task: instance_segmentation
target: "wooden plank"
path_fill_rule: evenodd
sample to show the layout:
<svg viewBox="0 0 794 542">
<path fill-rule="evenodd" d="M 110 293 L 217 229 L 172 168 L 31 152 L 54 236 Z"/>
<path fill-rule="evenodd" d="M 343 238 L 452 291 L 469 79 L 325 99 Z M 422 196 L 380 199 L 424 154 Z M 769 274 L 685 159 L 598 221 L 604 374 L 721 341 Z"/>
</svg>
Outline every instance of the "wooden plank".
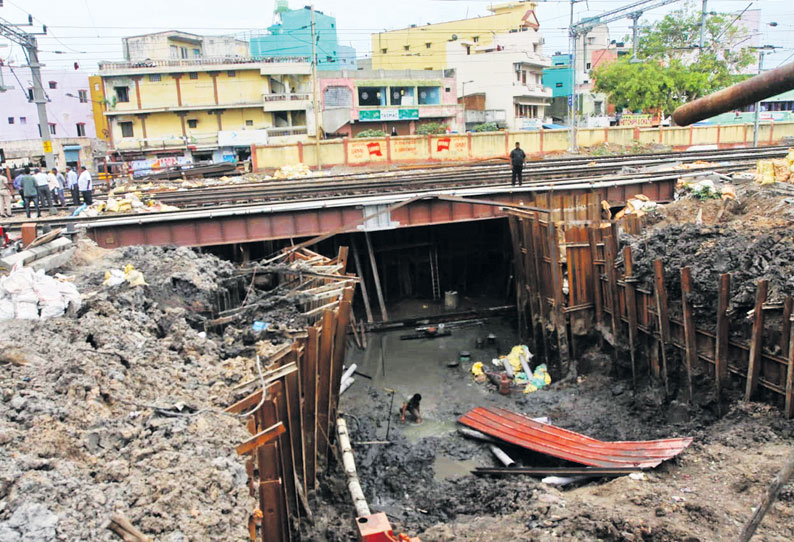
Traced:
<svg viewBox="0 0 794 542">
<path fill-rule="evenodd" d="M 305 459 L 305 446 L 303 418 L 301 404 L 301 377 L 300 372 L 296 372 L 287 376 L 285 380 L 285 391 L 287 402 L 290 426 L 290 436 L 292 441 L 293 457 L 296 472 L 300 481 L 303 485 L 304 495 L 307 491 Z M 300 356 L 300 351 L 297 341 L 294 347 L 296 359 Z"/>
<path fill-rule="evenodd" d="M 376 292 L 381 312 L 382 322 L 388 322 L 388 315 L 385 303 L 375 256 L 370 237 L 369 232 L 365 231 L 364 233 L 372 271 L 374 283 L 376 288 Z"/>
<path fill-rule="evenodd" d="M 526 324 L 525 319 L 526 311 L 524 306 L 526 277 L 524 269 L 524 256 L 521 249 L 522 245 L 520 241 L 519 219 L 514 216 L 509 216 L 508 221 L 511 237 L 511 242 L 513 251 L 514 277 L 514 281 L 516 296 L 516 305 L 518 321 L 518 335 L 520 343 L 524 344 L 526 335 Z"/>
<path fill-rule="evenodd" d="M 593 280 L 593 300 L 595 308 L 595 313 L 594 317 L 597 324 L 603 324 L 602 294 L 600 274 L 598 265 L 596 261 L 598 258 L 597 228 L 588 228 L 588 242 L 590 249 Z"/>
<path fill-rule="evenodd" d="M 794 310 L 794 297 L 788 295 L 784 301 L 783 312 L 783 317 L 781 327 L 780 348 L 781 356 L 787 356 L 789 351 L 789 343 L 791 327 L 792 327 L 791 317 Z M 781 369 L 778 382 L 786 382 L 786 374 L 785 367 L 781 367 Z"/>
<path fill-rule="evenodd" d="M 305 448 L 304 452 L 306 475 L 306 484 L 310 490 L 316 489 L 317 485 L 316 471 L 317 451 L 317 367 L 319 352 L 319 333 L 316 325 L 307 328 L 308 335 L 306 342 L 301 373 L 301 386 L 303 394 L 303 404 L 302 408 L 303 420 L 303 432 Z"/>
<path fill-rule="evenodd" d="M 718 400 L 728 380 L 728 359 L 729 321 L 727 313 L 730 293 L 731 274 L 725 273 L 720 275 L 718 293 L 717 323 L 716 332 L 717 338 L 715 348 L 715 381 Z"/>
<path fill-rule="evenodd" d="M 682 303 L 685 338 L 685 356 L 687 376 L 688 401 L 692 403 L 693 397 L 692 374 L 694 365 L 697 363 L 697 352 L 696 333 L 691 305 L 688 298 L 691 294 L 693 289 L 691 275 L 691 271 L 689 267 L 683 267 L 681 271 Z"/>
<path fill-rule="evenodd" d="M 611 236 L 611 231 L 605 238 L 605 249 L 606 271 L 610 304 L 610 311 L 611 323 L 614 345 L 616 348 L 619 341 L 621 333 L 620 332 L 620 307 L 615 265 L 615 255 L 614 242 Z"/>
<path fill-rule="evenodd" d="M 670 395 L 669 384 L 667 354 L 667 346 L 670 342 L 670 326 L 667 294 L 664 279 L 664 270 L 663 263 L 661 259 L 654 260 L 654 292 L 659 330 L 661 356 L 662 364 L 662 376 L 664 383 L 666 395 Z"/>
<path fill-rule="evenodd" d="M 633 388 L 636 393 L 637 389 L 636 347 L 637 337 L 637 310 L 635 286 L 633 280 L 633 270 L 632 251 L 629 245 L 624 248 L 624 264 L 625 268 L 624 279 L 624 291 L 626 300 L 627 314 L 629 326 L 629 342 Z"/>
<path fill-rule="evenodd" d="M 370 323 L 374 322 L 372 310 L 363 273 L 363 268 L 360 261 L 359 253 L 354 240 L 354 236 L 351 235 L 350 242 L 354 258 L 356 268 L 356 272 L 360 280 L 361 291 L 363 299 L 368 322 Z"/>
<path fill-rule="evenodd" d="M 786 382 L 785 395 L 785 406 L 784 408 L 786 417 L 790 419 L 794 416 L 794 326 L 790 326 L 788 361 Z"/>
<path fill-rule="evenodd" d="M 274 394 L 272 401 L 278 418 L 282 424 L 286 427 L 287 433 L 284 438 L 278 439 L 280 452 L 281 470 L 281 477 L 286 497 L 287 505 L 287 514 L 299 517 L 299 511 L 297 499 L 297 492 L 295 480 L 295 475 L 294 454 L 292 449 L 291 430 L 286 395 L 286 386 L 282 386 L 278 393 Z"/>
<path fill-rule="evenodd" d="M 347 246 L 340 246 L 338 250 L 338 254 L 336 259 L 337 265 L 339 263 L 340 267 L 339 274 L 345 274 L 347 266 L 348 260 L 348 254 L 349 250 Z"/>
<path fill-rule="evenodd" d="M 331 359 L 331 373 L 329 382 L 330 386 L 330 398 L 328 416 L 328 424 L 326 427 L 326 434 L 331 435 L 335 426 L 336 418 L 338 409 L 339 393 L 344 363 L 345 353 L 347 341 L 347 331 L 350 321 L 351 307 L 354 291 L 352 287 L 345 291 L 337 314 L 335 334 L 336 339 L 334 342 Z"/>
<path fill-rule="evenodd" d="M 552 222 L 548 227 L 549 235 L 549 242 L 551 265 L 552 284 L 554 299 L 554 310 L 553 319 L 557 333 L 558 351 L 560 359 L 561 378 L 568 376 L 570 369 L 569 345 L 566 322 L 566 318 L 563 312 L 564 305 L 564 301 L 562 289 L 562 279 L 561 264 L 559 260 L 559 250 L 558 245 L 557 228 Z"/>
<path fill-rule="evenodd" d="M 256 449 L 259 478 L 259 498 L 262 517 L 260 530 L 262 542 L 285 542 L 289 539 L 286 513 L 286 497 L 281 482 L 279 468 L 280 463 L 278 441 L 272 441 Z M 256 412 L 257 426 L 262 428 L 272 426 L 277 422 L 273 406 L 267 402 Z"/>
<path fill-rule="evenodd" d="M 751 336 L 747 378 L 745 394 L 745 401 L 750 401 L 757 389 L 759 376 L 761 371 L 761 355 L 763 338 L 764 312 L 762 306 L 766 301 L 768 290 L 768 280 L 762 278 L 757 285 L 756 299 L 753 317 L 753 323 Z"/>
<path fill-rule="evenodd" d="M 252 437 L 236 447 L 236 452 L 240 455 L 245 455 L 254 452 L 257 448 L 274 440 L 287 431 L 283 423 L 280 421 L 275 424 L 261 431 Z"/>
<path fill-rule="evenodd" d="M 318 362 L 317 401 L 317 426 L 318 430 L 317 441 L 318 456 L 326 457 L 328 452 L 327 429 L 329 422 L 330 387 L 332 352 L 336 327 L 336 315 L 334 311 L 326 310 L 323 315 Z"/>
</svg>

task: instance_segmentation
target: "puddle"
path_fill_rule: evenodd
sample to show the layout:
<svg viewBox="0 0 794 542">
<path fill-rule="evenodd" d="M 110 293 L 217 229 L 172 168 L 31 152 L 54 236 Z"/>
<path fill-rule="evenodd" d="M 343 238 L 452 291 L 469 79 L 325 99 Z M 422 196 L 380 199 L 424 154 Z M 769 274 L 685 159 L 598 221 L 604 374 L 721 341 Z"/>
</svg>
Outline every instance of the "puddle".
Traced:
<svg viewBox="0 0 794 542">
<path fill-rule="evenodd" d="M 444 456 L 437 456 L 433 464 L 434 472 L 434 478 L 439 481 L 453 479 L 468 476 L 477 465 L 473 460 L 457 460 Z"/>
<path fill-rule="evenodd" d="M 429 420 L 425 418 L 421 424 L 418 424 L 410 422 L 403 424 L 401 428 L 404 436 L 410 441 L 415 441 L 427 437 L 440 436 L 449 433 L 455 432 L 458 424 L 454 421 L 445 421 Z"/>
</svg>

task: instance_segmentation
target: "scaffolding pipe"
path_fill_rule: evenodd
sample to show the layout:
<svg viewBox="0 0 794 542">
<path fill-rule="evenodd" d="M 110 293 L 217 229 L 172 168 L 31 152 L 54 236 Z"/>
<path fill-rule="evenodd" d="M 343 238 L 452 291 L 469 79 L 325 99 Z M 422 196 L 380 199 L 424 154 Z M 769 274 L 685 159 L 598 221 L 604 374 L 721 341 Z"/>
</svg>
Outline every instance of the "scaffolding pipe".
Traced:
<svg viewBox="0 0 794 542">
<path fill-rule="evenodd" d="M 342 454 L 343 466 L 347 479 L 347 485 L 353 501 L 357 517 L 365 517 L 371 514 L 368 504 L 361 488 L 360 482 L 357 473 L 353 453 L 345 420 L 341 417 L 337 419 L 337 432 L 340 449 Z"/>
<path fill-rule="evenodd" d="M 763 100 L 794 89 L 794 62 L 756 76 L 747 80 L 683 105 L 676 109 L 673 115 L 674 122 L 680 126 L 686 126 Z"/>
</svg>

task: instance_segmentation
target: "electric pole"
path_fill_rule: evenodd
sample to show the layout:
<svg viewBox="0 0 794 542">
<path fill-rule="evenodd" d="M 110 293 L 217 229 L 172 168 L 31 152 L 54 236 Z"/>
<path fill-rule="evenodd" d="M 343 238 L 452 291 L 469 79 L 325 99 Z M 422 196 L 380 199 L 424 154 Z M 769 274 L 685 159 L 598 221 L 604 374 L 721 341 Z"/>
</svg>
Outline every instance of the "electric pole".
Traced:
<svg viewBox="0 0 794 542">
<path fill-rule="evenodd" d="M 571 93 L 569 97 L 568 108 L 568 115 L 570 126 L 570 151 L 575 152 L 577 148 L 576 141 L 576 128 L 575 124 L 576 110 L 576 61 L 577 35 L 574 26 L 574 7 L 576 0 L 570 0 L 570 41 L 569 39 L 571 51 L 570 57 L 571 81 Z"/>
<path fill-rule="evenodd" d="M 753 148 L 758 147 L 758 137 L 760 118 L 760 112 L 761 102 L 759 101 L 754 104 L 754 119 L 753 142 Z M 765 46 L 757 48 L 759 52 L 758 76 L 762 73 L 762 69 L 764 60 L 765 52 L 768 50 L 774 51 L 775 47 L 766 44 Z"/>
<path fill-rule="evenodd" d="M 706 27 L 707 9 L 707 0 L 702 0 L 702 6 L 701 23 L 699 45 L 699 49 L 702 53 L 704 46 L 705 31 Z"/>
<path fill-rule="evenodd" d="M 32 17 L 29 16 L 27 24 L 17 25 L 0 18 L 0 35 L 21 46 L 25 52 L 31 72 L 33 85 L 33 100 L 37 107 L 42 144 L 47 169 L 50 170 L 56 167 L 53 151 L 46 108 L 47 103 L 41 77 L 41 65 L 39 61 L 37 41 L 35 36 L 46 34 L 46 27 L 43 27 L 43 32 L 37 33 L 27 33 L 18 29 L 19 26 L 32 26 Z"/>
<path fill-rule="evenodd" d="M 317 64 L 316 43 L 317 41 L 315 19 L 315 12 L 313 3 L 310 8 L 311 12 L 311 30 L 312 60 L 311 64 L 312 68 L 313 100 L 313 107 L 315 119 L 315 138 L 316 148 L 315 146 L 317 170 L 321 171 L 321 165 L 320 152 L 321 148 L 320 144 L 321 136 L 320 116 L 319 105 L 319 84 L 317 72 Z"/>
</svg>

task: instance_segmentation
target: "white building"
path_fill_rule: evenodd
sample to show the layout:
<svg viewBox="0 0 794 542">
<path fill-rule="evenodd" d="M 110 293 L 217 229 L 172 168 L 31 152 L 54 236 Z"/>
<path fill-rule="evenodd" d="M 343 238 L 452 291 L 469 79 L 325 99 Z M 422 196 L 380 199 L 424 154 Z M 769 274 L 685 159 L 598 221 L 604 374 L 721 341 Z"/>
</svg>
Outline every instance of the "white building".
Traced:
<svg viewBox="0 0 794 542">
<path fill-rule="evenodd" d="M 466 109 L 467 126 L 497 118 L 505 129 L 517 130 L 538 128 L 548 118 L 547 109 L 551 105 L 552 89 L 543 87 L 542 80 L 543 69 L 551 65 L 551 58 L 542 55 L 543 38 L 538 29 L 528 26 L 521 31 L 495 34 L 492 42 L 486 45 L 464 40 L 449 41 L 447 45 L 447 65 L 457 71 L 458 95 L 463 97 L 478 94 L 485 94 L 485 110 L 481 112 Z"/>
</svg>

